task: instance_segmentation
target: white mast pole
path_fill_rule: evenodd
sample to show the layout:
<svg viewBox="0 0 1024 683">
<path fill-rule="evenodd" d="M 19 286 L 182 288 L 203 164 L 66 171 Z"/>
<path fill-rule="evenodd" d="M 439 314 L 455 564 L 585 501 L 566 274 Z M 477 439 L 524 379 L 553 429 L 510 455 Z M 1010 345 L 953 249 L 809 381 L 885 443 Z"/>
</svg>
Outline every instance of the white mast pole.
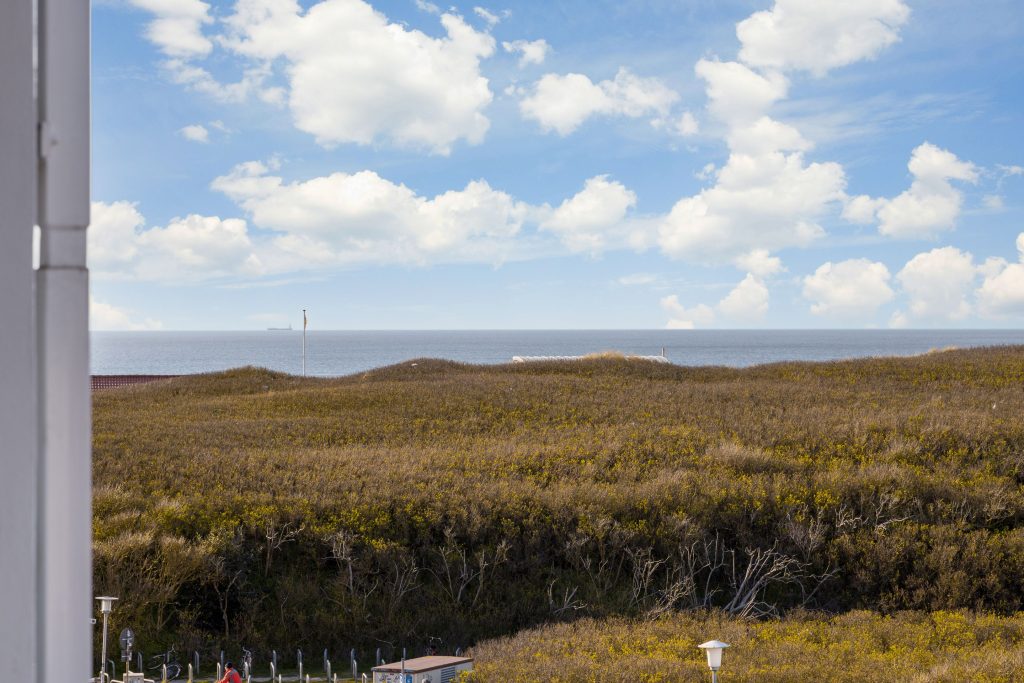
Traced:
<svg viewBox="0 0 1024 683">
<path fill-rule="evenodd" d="M 39 448 L 34 281 L 32 254 L 32 233 L 36 218 L 37 157 L 36 136 L 37 123 L 33 89 L 33 0 L 0 0 L 0 208 L 0 341 L 0 434 L 3 440 L 0 463 L 0 606 L 0 681 L 36 683 L 39 660 L 38 636 L 41 618 L 37 597 L 40 581 L 38 577 Z M 57 651 L 63 650 L 63 643 L 54 643 Z M 75 671 L 82 681 L 86 673 Z"/>
<path fill-rule="evenodd" d="M 302 375 L 306 377 L 306 338 L 307 318 L 306 309 L 303 309 L 303 324 L 302 347 Z"/>
<path fill-rule="evenodd" d="M 63 683 L 86 680 L 91 674 L 91 432 L 88 319 L 88 274 L 86 264 L 86 232 L 90 217 L 89 155 L 90 3 L 83 0 L 38 0 L 38 63 L 39 171 L 38 222 L 41 229 L 40 264 L 37 274 L 37 316 L 41 422 L 39 598 L 41 621 L 37 643 L 41 683 Z"/>
</svg>

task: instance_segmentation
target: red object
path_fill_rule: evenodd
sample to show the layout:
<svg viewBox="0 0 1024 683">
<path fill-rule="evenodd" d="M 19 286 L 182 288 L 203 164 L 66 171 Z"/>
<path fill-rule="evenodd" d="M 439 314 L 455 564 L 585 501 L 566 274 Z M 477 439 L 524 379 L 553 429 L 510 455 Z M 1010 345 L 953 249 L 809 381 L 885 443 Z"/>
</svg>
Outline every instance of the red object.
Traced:
<svg viewBox="0 0 1024 683">
<path fill-rule="evenodd" d="M 180 376 L 178 375 L 91 375 L 91 387 L 92 391 L 117 388 L 137 384 L 146 383 Z"/>
</svg>

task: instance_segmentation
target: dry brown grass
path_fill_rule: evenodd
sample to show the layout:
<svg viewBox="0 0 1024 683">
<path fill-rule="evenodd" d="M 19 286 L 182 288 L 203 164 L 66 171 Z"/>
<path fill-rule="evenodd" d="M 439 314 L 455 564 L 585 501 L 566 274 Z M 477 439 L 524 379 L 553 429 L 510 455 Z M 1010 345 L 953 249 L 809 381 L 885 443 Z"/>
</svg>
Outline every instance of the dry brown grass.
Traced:
<svg viewBox="0 0 1024 683">
<path fill-rule="evenodd" d="M 725 571 L 686 569 L 696 549 L 712 543 L 741 569 L 765 551 L 795 562 L 755 596 L 763 608 L 986 609 L 1009 613 L 1022 608 L 1024 592 L 1024 349 L 1016 347 L 822 364 L 785 363 L 748 369 L 690 368 L 613 359 L 482 367 L 426 359 L 336 380 L 301 379 L 251 368 L 99 393 L 94 398 L 96 588 L 121 592 L 121 615 L 147 639 L 188 646 L 243 642 L 252 647 L 370 643 L 376 638 L 414 645 L 430 634 L 463 644 L 548 620 L 652 613 L 700 605 L 725 606 L 734 590 Z M 830 577 L 812 597 L 807 595 L 821 577 Z M 155 580 L 174 590 L 149 591 Z"/>
</svg>

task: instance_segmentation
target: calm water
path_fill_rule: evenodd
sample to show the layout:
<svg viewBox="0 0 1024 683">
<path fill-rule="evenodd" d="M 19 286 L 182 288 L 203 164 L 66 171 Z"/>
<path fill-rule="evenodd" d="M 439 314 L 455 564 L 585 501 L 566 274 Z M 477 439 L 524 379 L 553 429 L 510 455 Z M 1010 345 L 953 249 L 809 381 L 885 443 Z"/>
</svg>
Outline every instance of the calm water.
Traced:
<svg viewBox="0 0 1024 683">
<path fill-rule="evenodd" d="M 311 375 L 331 376 L 344 375 L 414 358 L 433 357 L 475 363 L 505 363 L 514 355 L 576 355 L 611 350 L 632 354 L 657 355 L 664 349 L 668 358 L 676 364 L 743 366 L 786 360 L 825 360 L 885 355 L 913 355 L 937 348 L 1024 344 L 1024 330 L 781 330 L 761 331 L 697 330 L 634 330 L 626 331 L 311 331 L 307 333 L 307 372 Z M 247 332 L 98 332 L 92 333 L 92 373 L 97 374 L 181 374 L 214 371 L 251 364 L 291 373 L 301 373 L 301 331 L 257 331 Z"/>
</svg>

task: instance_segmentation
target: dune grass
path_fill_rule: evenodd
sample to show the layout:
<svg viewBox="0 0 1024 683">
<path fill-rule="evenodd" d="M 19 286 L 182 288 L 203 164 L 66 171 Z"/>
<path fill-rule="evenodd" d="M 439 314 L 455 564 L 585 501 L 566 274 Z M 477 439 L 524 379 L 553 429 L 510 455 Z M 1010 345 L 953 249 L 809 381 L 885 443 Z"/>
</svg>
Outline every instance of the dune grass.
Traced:
<svg viewBox="0 0 1024 683">
<path fill-rule="evenodd" d="M 94 396 L 94 540 L 96 590 L 121 596 L 114 626 L 132 625 L 153 652 L 170 643 L 184 649 L 246 646 L 256 651 L 359 647 L 364 662 L 374 647 L 415 649 L 436 635 L 451 648 L 545 623 L 621 617 L 648 621 L 712 608 L 745 618 L 784 616 L 800 609 L 898 611 L 971 610 L 1009 615 L 1024 608 L 1024 347 L 1006 347 L 832 363 L 785 363 L 747 369 L 686 368 L 621 358 L 481 367 L 425 359 L 335 380 L 297 378 L 252 368 L 100 392 Z"/>
<path fill-rule="evenodd" d="M 910 683 L 1014 683 L 1024 679 L 1024 616 L 1003 617 L 944 611 L 929 613 L 905 612 L 884 616 L 872 612 L 856 611 L 837 616 L 803 613 L 790 614 L 786 619 L 754 622 L 712 614 L 678 614 L 652 621 L 613 619 L 598 621 L 590 619 L 542 627 L 484 643 L 475 648 L 476 666 L 471 682 L 531 683 L 545 680 L 554 683 L 596 683 L 692 681 L 696 683 L 710 680 L 704 654 L 694 646 L 713 637 L 728 643 L 719 677 L 721 683 L 802 683 L 813 680 L 834 683 L 887 683 L 894 680 Z"/>
</svg>

